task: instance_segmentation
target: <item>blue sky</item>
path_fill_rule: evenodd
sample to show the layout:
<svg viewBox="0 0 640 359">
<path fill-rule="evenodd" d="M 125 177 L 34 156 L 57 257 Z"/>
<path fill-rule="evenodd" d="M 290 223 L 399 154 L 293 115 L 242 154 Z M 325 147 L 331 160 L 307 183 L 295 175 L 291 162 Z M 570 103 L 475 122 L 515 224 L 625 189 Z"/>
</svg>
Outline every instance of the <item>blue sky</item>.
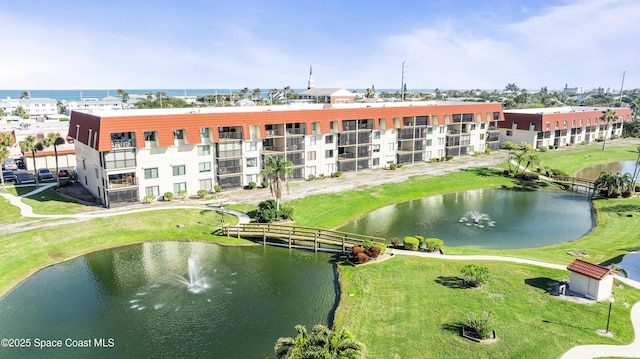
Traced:
<svg viewBox="0 0 640 359">
<path fill-rule="evenodd" d="M 308 2 L 276 0 L 243 2 L 206 0 L 176 1 L 76 1 L 26 0 L 3 3 L 0 37 L 4 52 L 0 58 L 0 89 L 32 90 L 36 89 L 173 88 L 177 89 L 200 88 L 205 89 L 306 87 L 310 64 L 317 87 L 399 89 L 401 82 L 403 61 L 405 65 L 405 81 L 409 89 L 439 88 L 444 89 L 502 89 L 510 82 L 527 89 L 581 87 L 586 90 L 601 86 L 619 89 L 625 71 L 625 89 L 640 88 L 640 48 L 637 44 L 640 33 L 640 0 L 441 0 L 369 1 L 331 0 Z"/>
</svg>

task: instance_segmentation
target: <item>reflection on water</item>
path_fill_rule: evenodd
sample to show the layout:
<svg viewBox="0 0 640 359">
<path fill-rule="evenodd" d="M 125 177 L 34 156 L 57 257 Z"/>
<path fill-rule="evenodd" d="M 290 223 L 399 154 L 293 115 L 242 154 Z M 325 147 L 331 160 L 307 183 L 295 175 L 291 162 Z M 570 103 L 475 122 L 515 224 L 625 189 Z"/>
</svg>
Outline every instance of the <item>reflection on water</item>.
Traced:
<svg viewBox="0 0 640 359">
<path fill-rule="evenodd" d="M 619 173 L 623 174 L 626 173 L 633 175 L 635 168 L 635 160 L 630 160 L 628 161 L 623 161 L 604 163 L 591 166 L 585 168 L 578 171 L 575 176 L 580 178 L 593 179 L 597 179 L 602 172 L 606 172 L 614 174 Z"/>
<path fill-rule="evenodd" d="M 633 252 L 627 254 L 623 256 L 620 262 L 616 262 L 612 263 L 615 264 L 626 271 L 629 278 L 640 282 L 640 252 Z"/>
<path fill-rule="evenodd" d="M 341 231 L 352 232 L 381 237 L 390 242 L 391 238 L 418 235 L 443 239 L 445 246 L 502 249 L 538 247 L 575 240 L 589 232 L 593 225 L 590 200 L 585 195 L 562 191 L 520 191 L 496 189 L 481 189 L 427 197 L 382 208 L 340 228 Z M 491 225 L 474 226 L 460 220 L 467 217 L 471 211 L 490 217 Z"/>
<path fill-rule="evenodd" d="M 279 336 L 295 336 L 294 325 L 327 324 L 336 300 L 333 268 L 329 254 L 260 246 L 247 248 L 221 247 L 213 244 L 192 242 L 156 242 L 119 248 L 94 253 L 47 268 L 34 275 L 0 301 L 0 337 L 23 338 L 114 338 L 115 348 L 69 348 L 41 350 L 29 349 L 12 350 L 0 348 L 0 357 L 70 358 L 77 357 L 120 357 L 143 358 L 170 357 L 256 358 L 273 357 L 273 346 Z M 188 258 L 197 254 L 200 275 L 206 278 L 207 289 L 194 293 L 178 278 L 189 278 Z"/>
</svg>

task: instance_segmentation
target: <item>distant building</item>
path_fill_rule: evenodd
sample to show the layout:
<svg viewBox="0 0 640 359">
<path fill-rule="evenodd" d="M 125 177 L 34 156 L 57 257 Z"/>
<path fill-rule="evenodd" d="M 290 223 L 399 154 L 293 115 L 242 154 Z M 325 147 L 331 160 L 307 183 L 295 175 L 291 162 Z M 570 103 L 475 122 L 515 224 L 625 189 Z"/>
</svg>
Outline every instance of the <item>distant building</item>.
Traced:
<svg viewBox="0 0 640 359">
<path fill-rule="evenodd" d="M 91 98 L 87 99 L 83 99 L 78 101 L 69 101 L 65 103 L 65 114 L 70 115 L 72 111 L 83 111 L 87 112 L 100 111 L 115 110 L 119 110 L 123 109 L 123 104 L 121 99 L 116 97 L 109 97 L 101 99 L 95 99 Z"/>
<path fill-rule="evenodd" d="M 30 117 L 37 118 L 43 118 L 47 115 L 58 114 L 57 100 L 48 98 L 15 99 L 7 98 L 0 100 L 0 108 L 4 111 L 6 115 L 9 115 L 15 111 L 18 107 L 22 107 Z"/>
<path fill-rule="evenodd" d="M 617 113 L 619 120 L 608 124 L 602 123 L 600 119 L 606 108 L 582 107 L 578 106 L 572 107 L 565 107 L 504 110 L 504 121 L 499 122 L 501 143 L 508 141 L 518 144 L 523 143 L 529 143 L 535 148 L 542 146 L 549 146 L 560 147 L 585 142 L 589 143 L 602 138 L 609 138 L 613 135 L 622 136 L 623 122 L 632 122 L 631 110 L 627 108 L 611 108 Z"/>
<path fill-rule="evenodd" d="M 355 94 L 343 88 L 316 88 L 314 80 L 313 81 L 312 67 L 310 67 L 310 72 L 308 82 L 308 88 L 299 94 L 302 101 L 313 103 L 340 104 L 339 103 L 355 103 Z"/>
</svg>

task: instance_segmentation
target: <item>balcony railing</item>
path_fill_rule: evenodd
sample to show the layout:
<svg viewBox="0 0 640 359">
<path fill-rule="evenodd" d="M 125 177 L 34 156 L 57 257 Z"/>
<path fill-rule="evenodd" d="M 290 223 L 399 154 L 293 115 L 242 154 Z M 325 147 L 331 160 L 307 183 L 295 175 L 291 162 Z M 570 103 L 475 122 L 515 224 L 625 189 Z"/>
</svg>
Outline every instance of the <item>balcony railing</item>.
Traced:
<svg viewBox="0 0 640 359">
<path fill-rule="evenodd" d="M 240 132 L 221 132 L 220 134 L 219 132 L 219 137 L 221 140 L 224 139 L 242 139 L 242 133 Z"/>
<path fill-rule="evenodd" d="M 112 148 L 117 148 L 134 147 L 136 146 L 135 141 L 134 139 L 123 139 L 119 140 L 112 140 Z"/>
<path fill-rule="evenodd" d="M 217 172 L 218 175 L 224 175 L 240 173 L 242 172 L 242 167 L 238 166 L 231 166 L 229 167 L 218 167 Z"/>
<path fill-rule="evenodd" d="M 133 177 L 128 177 L 124 178 L 114 179 L 108 180 L 108 189 L 112 189 L 128 187 L 137 186 L 138 184 L 137 178 Z"/>
<path fill-rule="evenodd" d="M 217 158 L 230 158 L 241 157 L 242 155 L 242 151 L 240 150 L 232 150 L 230 151 L 221 151 L 217 152 Z"/>
<path fill-rule="evenodd" d="M 306 130 L 303 128 L 289 128 L 285 130 L 288 135 L 304 135 L 306 134 Z"/>
<path fill-rule="evenodd" d="M 287 151 L 301 151 L 305 149 L 303 143 L 299 143 L 301 144 L 294 144 L 286 146 Z"/>
<path fill-rule="evenodd" d="M 263 152 L 284 152 L 285 148 L 284 146 L 263 146 Z"/>
<path fill-rule="evenodd" d="M 270 130 L 265 130 L 265 136 L 268 137 L 280 137 L 284 135 L 284 133 L 282 130 L 278 129 L 272 129 Z"/>
</svg>

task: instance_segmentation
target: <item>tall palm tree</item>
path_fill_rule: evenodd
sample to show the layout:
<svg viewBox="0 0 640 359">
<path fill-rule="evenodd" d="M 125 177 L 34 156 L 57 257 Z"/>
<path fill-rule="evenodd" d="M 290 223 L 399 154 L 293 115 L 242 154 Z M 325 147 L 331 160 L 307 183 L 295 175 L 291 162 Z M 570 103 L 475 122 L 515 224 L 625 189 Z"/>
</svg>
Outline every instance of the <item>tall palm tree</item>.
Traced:
<svg viewBox="0 0 640 359">
<path fill-rule="evenodd" d="M 635 191 L 635 184 L 637 183 L 638 177 L 640 174 L 639 168 L 640 162 L 640 146 L 639 144 L 636 148 L 636 152 L 638 153 L 638 156 L 635 162 L 634 172 L 633 173 L 632 178 L 634 189 Z"/>
<path fill-rule="evenodd" d="M 30 97 L 30 95 L 28 91 L 23 91 L 22 93 L 21 91 L 20 99 L 29 99 Z"/>
<path fill-rule="evenodd" d="M 606 109 L 608 110 L 603 111 L 601 116 L 600 119 L 602 123 L 605 123 L 605 133 L 603 137 L 603 145 L 602 149 L 604 152 L 605 148 L 606 140 L 607 137 L 609 124 L 618 120 L 618 118 L 617 114 L 614 110 L 610 109 Z"/>
<path fill-rule="evenodd" d="M 54 150 L 56 169 L 56 175 L 59 171 L 58 158 L 57 145 L 59 145 L 64 144 L 64 140 L 61 137 L 60 133 L 56 133 L 52 132 L 48 133 L 46 137 L 44 138 L 42 142 L 45 147 L 48 147 L 53 146 Z"/>
<path fill-rule="evenodd" d="M 293 163 L 289 161 L 283 156 L 274 157 L 268 155 L 265 159 L 265 168 L 260 172 L 260 176 L 268 178 L 270 185 L 271 194 L 276 198 L 276 210 L 280 211 L 280 203 L 282 196 L 283 183 L 285 185 L 288 191 L 288 177 L 293 173 Z"/>
<path fill-rule="evenodd" d="M 43 148 L 42 142 L 38 140 L 35 136 L 29 134 L 24 141 L 20 142 L 20 148 L 23 153 L 31 152 L 34 168 L 34 175 L 37 187 L 39 184 L 35 154 L 37 151 L 41 151 Z"/>
<path fill-rule="evenodd" d="M 353 335 L 347 329 L 341 329 L 337 331 L 333 331 L 324 325 L 315 325 L 309 334 L 305 327 L 299 324 L 295 327 L 298 334 L 295 338 L 279 338 L 274 348 L 276 358 L 282 359 L 315 358 L 324 358 L 331 359 L 335 358 L 354 359 L 364 358 L 366 354 L 366 349 L 364 344 L 354 339 Z"/>
<path fill-rule="evenodd" d="M 4 163 L 4 161 L 9 157 L 10 153 L 8 148 L 14 144 L 14 137 L 10 133 L 6 132 L 2 132 L 0 135 L 0 163 Z M 4 176 L 0 180 L 2 184 L 2 190 L 5 191 L 5 187 Z"/>
<path fill-rule="evenodd" d="M 518 147 L 514 142 L 510 141 L 507 141 L 502 144 L 502 148 L 508 150 L 508 159 L 509 173 L 511 173 L 511 151 L 517 149 Z"/>
<path fill-rule="evenodd" d="M 523 171 L 524 174 L 528 169 L 530 165 L 539 165 L 540 163 L 540 155 L 534 152 L 530 152 L 525 154 L 525 159 L 526 165 Z"/>
</svg>

